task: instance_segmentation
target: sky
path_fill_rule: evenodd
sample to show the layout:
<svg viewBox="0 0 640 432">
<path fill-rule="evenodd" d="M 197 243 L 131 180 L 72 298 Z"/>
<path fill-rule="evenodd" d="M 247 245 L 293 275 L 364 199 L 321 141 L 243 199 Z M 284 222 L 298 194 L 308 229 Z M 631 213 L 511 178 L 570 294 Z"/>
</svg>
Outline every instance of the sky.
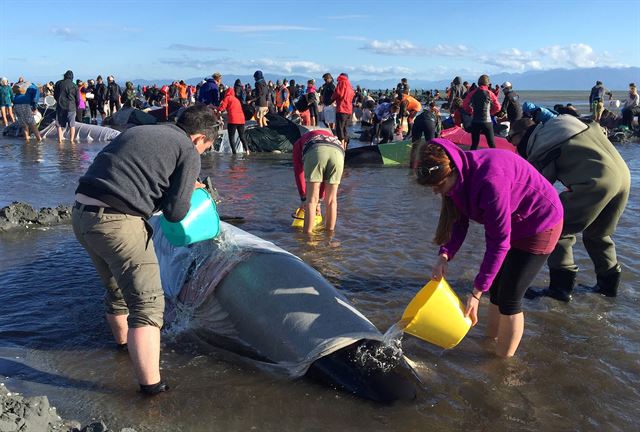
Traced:
<svg viewBox="0 0 640 432">
<path fill-rule="evenodd" d="M 569 0 L 505 1 L 387 0 L 259 1 L 145 0 L 133 1 L 109 0 L 101 2 L 71 1 L 0 0 L 0 75 L 15 80 L 19 75 L 33 81 L 56 80 L 69 68 L 80 78 L 111 75 L 121 79 L 184 79 L 209 76 L 217 70 L 225 76 L 250 75 L 257 69 L 270 74 L 319 77 L 325 72 L 347 72 L 352 79 L 418 78 L 432 80 L 449 79 L 456 75 L 475 76 L 483 73 L 520 72 L 558 68 L 613 67 L 640 66 L 640 0 L 577 1 Z"/>
</svg>

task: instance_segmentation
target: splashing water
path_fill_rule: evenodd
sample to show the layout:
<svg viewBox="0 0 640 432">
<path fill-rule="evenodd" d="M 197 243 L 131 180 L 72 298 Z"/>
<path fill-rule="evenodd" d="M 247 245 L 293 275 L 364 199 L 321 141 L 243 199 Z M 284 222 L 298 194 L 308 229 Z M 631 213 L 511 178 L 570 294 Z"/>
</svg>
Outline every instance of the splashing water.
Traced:
<svg viewBox="0 0 640 432">
<path fill-rule="evenodd" d="M 398 322 L 391 327 L 384 335 L 381 343 L 373 343 L 369 342 L 361 344 L 356 350 L 354 361 L 363 367 L 370 370 L 380 370 L 386 373 L 396 367 L 403 358 L 403 354 L 401 341 L 404 327 L 406 323 Z"/>
</svg>

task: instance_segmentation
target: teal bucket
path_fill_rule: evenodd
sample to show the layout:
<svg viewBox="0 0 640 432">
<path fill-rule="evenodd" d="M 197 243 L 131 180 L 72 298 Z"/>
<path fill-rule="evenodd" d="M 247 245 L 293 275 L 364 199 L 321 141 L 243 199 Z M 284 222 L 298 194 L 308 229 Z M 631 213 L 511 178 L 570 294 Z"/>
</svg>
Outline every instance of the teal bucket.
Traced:
<svg viewBox="0 0 640 432">
<path fill-rule="evenodd" d="M 168 221 L 164 216 L 161 215 L 160 224 L 164 234 L 171 244 L 175 246 L 185 246 L 194 243 L 215 238 L 220 233 L 220 220 L 215 203 L 208 192 L 204 189 L 198 188 L 194 190 L 191 199 L 190 208 L 184 219 L 176 223 Z"/>
</svg>

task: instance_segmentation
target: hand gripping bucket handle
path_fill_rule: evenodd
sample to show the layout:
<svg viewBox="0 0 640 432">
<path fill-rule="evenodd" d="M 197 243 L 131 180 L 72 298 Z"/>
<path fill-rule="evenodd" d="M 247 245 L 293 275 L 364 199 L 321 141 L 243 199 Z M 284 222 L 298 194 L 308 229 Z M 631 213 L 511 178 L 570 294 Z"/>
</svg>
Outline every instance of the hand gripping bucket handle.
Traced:
<svg viewBox="0 0 640 432">
<path fill-rule="evenodd" d="M 471 320 L 464 317 L 464 306 L 444 278 L 439 281 L 431 280 L 421 289 L 407 307 L 402 317 L 402 322 L 406 323 L 405 332 L 446 349 L 454 347 L 464 338 L 471 326 Z"/>
</svg>

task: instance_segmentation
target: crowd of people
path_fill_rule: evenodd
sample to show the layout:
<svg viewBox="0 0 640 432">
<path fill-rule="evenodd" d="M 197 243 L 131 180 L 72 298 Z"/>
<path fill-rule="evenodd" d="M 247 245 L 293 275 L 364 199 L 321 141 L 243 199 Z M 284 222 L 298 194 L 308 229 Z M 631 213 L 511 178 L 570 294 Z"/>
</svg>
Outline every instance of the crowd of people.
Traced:
<svg viewBox="0 0 640 432">
<path fill-rule="evenodd" d="M 73 218 L 74 233 L 91 257 L 106 287 L 107 320 L 120 347 L 127 345 L 143 393 L 156 394 L 169 389 L 160 376 L 159 363 L 163 305 L 158 265 L 146 219 L 159 208 L 170 221 L 180 221 L 189 209 L 190 190 L 199 187 L 199 154 L 211 147 L 217 135 L 218 114 L 226 112 L 230 139 L 237 135 L 248 153 L 243 131 L 247 119 L 254 116 L 258 127 L 268 126 L 268 113 L 300 118 L 308 126 L 325 125 L 305 133 L 293 145 L 294 172 L 305 217 L 304 232 L 311 235 L 321 201 L 325 202 L 325 230 L 332 237 L 338 215 L 337 196 L 349 140 L 348 126 L 357 108 L 361 113 L 360 122 L 371 127 L 371 137 L 384 144 L 404 132 L 412 140 L 411 165 L 418 183 L 429 187 L 443 199 L 434 241 L 439 248 L 431 277 L 441 279 L 466 237 L 470 220 L 485 226 L 486 249 L 464 311 L 475 325 L 481 296 L 488 292 L 490 299 L 487 335 L 497 341 L 496 352 L 501 357 L 514 356 L 524 332 L 523 298 L 549 297 L 570 302 L 578 271 L 572 249 L 580 232 L 596 273 L 595 292 L 614 298 L 618 293 L 622 272 L 611 237 L 627 204 L 631 180 L 628 167 L 599 125 L 607 92 L 599 81 L 591 92 L 592 119 L 582 118 L 572 106 L 556 106 L 553 110 L 527 102 L 521 103 L 510 81 L 493 87 L 488 76 L 482 74 L 472 86 L 455 76 L 443 96 L 437 91 L 411 91 L 408 80 L 402 79 L 394 90 L 371 92 L 351 84 L 346 73 L 339 74 L 335 83 L 331 74 L 325 73 L 319 89 L 312 78 L 303 86 L 291 80 L 265 81 L 262 71 L 255 71 L 253 87 L 236 80 L 233 87 L 224 86 L 220 72 L 193 87 L 179 80 L 168 86 L 136 88 L 128 81 L 123 91 L 110 75 L 105 85 L 100 76 L 85 83 L 68 70 L 60 81 L 42 87 L 21 80 L 12 87 L 3 77 L 0 90 L 3 121 L 16 118 L 25 125 L 26 140 L 32 132 L 40 139 L 33 115 L 41 93 L 55 98 L 59 140 L 65 127 L 73 128 L 88 108 L 91 121 L 129 106 L 166 104 L 172 100 L 185 107 L 173 125 L 141 126 L 126 130 L 98 154 L 76 190 Z M 461 126 L 471 132 L 472 144 L 468 151 L 439 136 L 441 128 Z M 630 126 L 639 111 L 637 87 L 632 83 L 622 116 Z M 513 152 L 494 149 L 494 132 L 509 121 L 506 139 L 515 147 Z M 547 289 L 536 291 L 527 289 L 546 262 L 551 280 Z M 481 133 L 485 136 L 489 149 L 477 150 Z M 442 120 L 437 101 L 452 115 Z M 559 194 L 553 186 L 558 181 L 568 188 Z"/>
</svg>

